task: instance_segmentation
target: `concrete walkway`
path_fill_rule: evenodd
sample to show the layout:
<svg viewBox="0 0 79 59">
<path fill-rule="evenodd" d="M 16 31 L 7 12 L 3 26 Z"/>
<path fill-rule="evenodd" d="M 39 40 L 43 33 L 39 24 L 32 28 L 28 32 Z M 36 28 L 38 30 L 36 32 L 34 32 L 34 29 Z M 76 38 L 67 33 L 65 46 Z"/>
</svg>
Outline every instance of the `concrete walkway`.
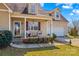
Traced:
<svg viewBox="0 0 79 59">
<path fill-rule="evenodd" d="M 26 44 L 22 43 L 18 44 L 11 43 L 10 45 L 13 47 L 18 48 L 35 48 L 48 47 L 52 47 L 56 45 L 66 45 L 63 43 L 54 42 L 53 44 L 46 43 L 38 44 Z"/>
<path fill-rule="evenodd" d="M 70 39 L 67 37 L 57 37 L 55 40 L 59 42 L 64 43 L 66 44 L 70 42 Z"/>
<path fill-rule="evenodd" d="M 15 44 L 11 43 L 10 45 L 13 47 L 18 48 L 37 48 L 46 47 L 50 47 L 55 45 L 53 44 L 22 44 L 24 43 L 20 44 Z"/>
</svg>

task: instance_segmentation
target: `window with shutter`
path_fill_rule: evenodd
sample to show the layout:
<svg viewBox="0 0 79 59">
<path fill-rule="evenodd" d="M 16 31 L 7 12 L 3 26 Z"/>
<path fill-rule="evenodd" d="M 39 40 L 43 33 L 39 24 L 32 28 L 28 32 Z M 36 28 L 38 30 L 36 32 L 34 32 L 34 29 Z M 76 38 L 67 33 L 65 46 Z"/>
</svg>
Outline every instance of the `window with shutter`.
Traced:
<svg viewBox="0 0 79 59">
<path fill-rule="evenodd" d="M 33 21 L 35 22 L 31 21 L 29 22 L 28 23 L 28 30 L 40 30 L 40 29 L 39 26 L 40 28 L 39 22 L 37 22 Z"/>
</svg>

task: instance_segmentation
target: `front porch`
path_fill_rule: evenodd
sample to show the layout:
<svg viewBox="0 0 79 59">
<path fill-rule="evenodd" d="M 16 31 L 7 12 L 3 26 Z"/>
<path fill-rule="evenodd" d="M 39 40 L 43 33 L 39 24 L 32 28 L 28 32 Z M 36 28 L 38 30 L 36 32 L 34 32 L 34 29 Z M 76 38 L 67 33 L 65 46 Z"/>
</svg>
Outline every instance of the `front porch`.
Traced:
<svg viewBox="0 0 79 59">
<path fill-rule="evenodd" d="M 50 27 L 50 29 L 51 29 L 50 25 L 51 21 L 49 17 L 47 18 L 44 16 L 40 17 L 39 15 L 39 17 L 34 15 L 27 15 L 27 16 L 23 14 L 15 14 L 11 15 L 11 30 L 12 32 L 14 37 L 19 37 L 25 39 L 31 37 L 46 37 L 51 34 L 51 30 L 49 34 L 48 35 L 47 28 Z"/>
</svg>

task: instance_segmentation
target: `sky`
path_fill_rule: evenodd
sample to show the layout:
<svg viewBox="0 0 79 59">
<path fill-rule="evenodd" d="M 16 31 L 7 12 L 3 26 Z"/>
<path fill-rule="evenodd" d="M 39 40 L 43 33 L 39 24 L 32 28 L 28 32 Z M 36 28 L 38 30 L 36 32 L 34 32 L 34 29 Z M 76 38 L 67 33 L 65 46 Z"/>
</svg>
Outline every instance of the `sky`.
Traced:
<svg viewBox="0 0 79 59">
<path fill-rule="evenodd" d="M 49 11 L 54 9 L 58 7 L 59 8 L 62 15 L 70 22 L 72 22 L 72 20 L 79 20 L 79 3 L 41 3 L 41 7 L 45 10 L 48 10 Z"/>
</svg>

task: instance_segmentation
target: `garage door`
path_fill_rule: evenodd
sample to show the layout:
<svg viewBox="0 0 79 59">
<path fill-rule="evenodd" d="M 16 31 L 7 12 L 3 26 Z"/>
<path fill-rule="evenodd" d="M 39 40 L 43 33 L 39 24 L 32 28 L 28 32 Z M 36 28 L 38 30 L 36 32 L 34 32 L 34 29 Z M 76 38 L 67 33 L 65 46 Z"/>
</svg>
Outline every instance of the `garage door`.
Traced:
<svg viewBox="0 0 79 59">
<path fill-rule="evenodd" d="M 53 33 L 54 33 L 58 36 L 64 36 L 65 33 L 64 28 L 55 28 L 57 27 L 53 28 Z"/>
</svg>

